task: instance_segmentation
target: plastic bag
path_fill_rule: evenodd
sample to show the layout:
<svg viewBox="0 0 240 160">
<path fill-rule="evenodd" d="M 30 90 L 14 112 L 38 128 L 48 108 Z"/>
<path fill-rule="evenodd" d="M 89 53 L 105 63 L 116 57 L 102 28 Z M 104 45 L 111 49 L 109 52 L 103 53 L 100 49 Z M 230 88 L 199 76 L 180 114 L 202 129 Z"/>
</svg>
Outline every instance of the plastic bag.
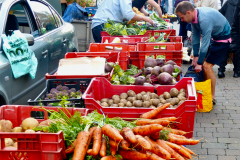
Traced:
<svg viewBox="0 0 240 160">
<path fill-rule="evenodd" d="M 213 106 L 212 100 L 211 85 L 211 79 L 207 80 L 203 82 L 195 82 L 195 84 L 197 95 L 197 111 L 200 112 L 210 112 L 212 110 Z"/>
<path fill-rule="evenodd" d="M 19 77 L 29 73 L 32 79 L 34 79 L 36 74 L 38 62 L 35 56 L 34 52 L 32 52 L 29 48 L 27 40 L 24 36 L 19 30 L 14 30 L 16 31 L 13 31 L 12 35 L 7 37 L 6 35 L 2 35 L 3 41 L 3 49 L 11 65 L 12 70 L 14 77 L 15 78 L 19 78 Z"/>
<path fill-rule="evenodd" d="M 205 79 L 204 78 L 203 70 L 198 73 L 196 72 L 193 66 L 189 66 L 188 70 L 184 76 L 185 77 L 190 77 L 194 78 L 194 81 L 197 82 L 201 82 Z"/>
</svg>

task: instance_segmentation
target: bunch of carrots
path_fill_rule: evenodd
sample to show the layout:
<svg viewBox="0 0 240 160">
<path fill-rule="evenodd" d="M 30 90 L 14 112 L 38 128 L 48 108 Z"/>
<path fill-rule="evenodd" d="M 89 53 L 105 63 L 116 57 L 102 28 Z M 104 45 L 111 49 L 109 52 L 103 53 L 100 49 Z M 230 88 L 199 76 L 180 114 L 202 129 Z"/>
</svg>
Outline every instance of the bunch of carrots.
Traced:
<svg viewBox="0 0 240 160">
<path fill-rule="evenodd" d="M 137 126 L 133 128 L 125 127 L 120 131 L 109 124 L 102 125 L 102 128 L 95 126 L 87 130 L 81 131 L 78 135 L 76 140 L 66 149 L 66 153 L 70 153 L 74 152 L 73 156 L 73 160 L 84 160 L 86 154 L 91 155 L 95 157 L 102 157 L 98 159 L 105 160 L 116 160 L 120 159 L 133 160 L 161 160 L 165 159 L 167 160 L 171 159 L 182 160 L 191 159 L 195 153 L 182 145 L 193 145 L 198 144 L 200 140 L 189 139 L 184 136 L 185 132 L 180 130 L 174 129 L 167 127 L 170 123 L 175 121 L 178 119 L 174 117 L 163 118 L 151 120 L 164 109 L 171 105 L 168 103 L 155 109 L 140 116 L 142 119 L 136 121 Z M 107 150 L 110 146 L 110 155 L 107 155 Z M 92 148 L 89 148 L 91 141 L 92 143 Z"/>
</svg>

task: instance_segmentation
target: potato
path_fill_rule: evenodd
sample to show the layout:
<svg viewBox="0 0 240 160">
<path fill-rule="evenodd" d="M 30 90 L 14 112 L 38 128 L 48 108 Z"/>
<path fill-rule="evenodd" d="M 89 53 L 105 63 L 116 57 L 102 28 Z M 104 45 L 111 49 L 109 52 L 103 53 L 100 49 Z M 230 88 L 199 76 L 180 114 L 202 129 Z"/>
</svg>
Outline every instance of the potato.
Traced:
<svg viewBox="0 0 240 160">
<path fill-rule="evenodd" d="M 170 91 L 170 92 L 171 97 L 177 97 L 179 93 L 179 92 L 176 88 L 172 88 Z"/>
<path fill-rule="evenodd" d="M 132 104 L 136 99 L 136 97 L 129 97 L 128 96 L 127 101 L 130 101 Z"/>
<path fill-rule="evenodd" d="M 184 101 L 182 99 L 181 101 L 179 101 L 178 105 L 177 103 L 178 106 L 182 104 Z"/>
<path fill-rule="evenodd" d="M 15 132 L 22 132 L 22 127 L 15 127 L 15 129 L 14 127 L 12 131 Z"/>
<path fill-rule="evenodd" d="M 26 133 L 35 133 L 35 131 L 31 129 L 29 129 L 24 132 Z"/>
<path fill-rule="evenodd" d="M 179 103 L 180 100 L 177 98 L 173 98 L 174 102 L 175 100 L 175 105 Z"/>
<path fill-rule="evenodd" d="M 136 99 L 138 100 L 142 100 L 142 94 L 140 93 L 136 95 Z"/>
<path fill-rule="evenodd" d="M 133 102 L 133 105 L 136 107 L 142 107 L 142 101 L 138 100 L 137 100 Z"/>
<path fill-rule="evenodd" d="M 132 103 L 129 101 L 127 101 L 126 106 L 127 107 L 132 107 Z"/>
<path fill-rule="evenodd" d="M 148 91 L 147 94 L 147 95 L 151 96 L 152 93 Z"/>
<path fill-rule="evenodd" d="M 160 98 L 160 102 L 163 104 L 167 103 L 165 99 L 164 98 Z"/>
<path fill-rule="evenodd" d="M 162 93 L 159 97 L 159 99 L 163 98 L 164 100 L 164 97 Z"/>
<path fill-rule="evenodd" d="M 151 105 L 152 104 L 148 101 L 144 101 L 143 103 L 143 107 L 146 108 L 150 107 Z"/>
<path fill-rule="evenodd" d="M 26 119 L 22 121 L 22 127 L 24 131 L 28 129 L 32 129 L 38 126 L 39 124 L 39 122 L 35 119 L 31 117 L 30 118 L 26 118 Z"/>
<path fill-rule="evenodd" d="M 179 96 L 180 95 L 184 97 L 186 97 L 186 93 L 182 92 L 181 92 L 177 95 Z"/>
<path fill-rule="evenodd" d="M 167 108 L 174 108 L 173 105 L 171 105 Z"/>
<path fill-rule="evenodd" d="M 10 138 L 6 138 L 4 139 L 5 143 L 5 147 L 8 147 L 13 146 L 13 140 Z"/>
<path fill-rule="evenodd" d="M 119 98 L 120 100 L 120 96 L 118 95 L 113 95 L 112 97 L 113 101 L 115 98 Z"/>
<path fill-rule="evenodd" d="M 7 120 L 1 120 L 0 123 L 0 131 L 5 132 L 12 132 L 13 126 L 11 121 Z"/>
<path fill-rule="evenodd" d="M 151 99 L 158 99 L 160 97 L 155 93 L 151 93 Z"/>
<path fill-rule="evenodd" d="M 109 106 L 107 102 L 103 102 L 102 101 L 101 106 L 105 107 L 109 107 Z"/>
<path fill-rule="evenodd" d="M 184 102 L 186 100 L 186 96 L 185 98 L 182 94 L 179 94 L 177 98 L 181 101 L 183 100 Z"/>
<path fill-rule="evenodd" d="M 97 103 L 100 104 L 101 104 L 101 102 L 97 100 Z"/>
<path fill-rule="evenodd" d="M 144 95 L 147 93 L 144 91 L 142 91 L 141 94 Z"/>
<path fill-rule="evenodd" d="M 171 96 L 170 93 L 166 92 L 164 92 L 163 95 L 164 99 L 168 99 L 172 97 Z"/>
<path fill-rule="evenodd" d="M 180 89 L 180 91 L 178 92 L 183 93 L 183 92 L 186 93 L 186 90 L 184 89 Z"/>
<path fill-rule="evenodd" d="M 116 104 L 120 103 L 120 98 L 115 98 L 114 100 L 113 98 L 113 103 Z"/>
<path fill-rule="evenodd" d="M 119 108 L 120 107 L 124 107 L 125 105 L 122 103 L 118 103 Z"/>
<path fill-rule="evenodd" d="M 147 95 L 142 96 L 142 100 L 145 101 L 150 101 L 150 96 L 146 94 Z"/>
<path fill-rule="evenodd" d="M 157 106 L 160 102 L 160 100 L 158 99 L 151 99 L 150 101 L 151 105 Z"/>
<path fill-rule="evenodd" d="M 148 108 L 156 108 L 156 107 L 152 105 Z"/>
<path fill-rule="evenodd" d="M 175 100 L 172 98 L 170 98 L 166 100 L 166 102 L 172 104 L 170 105 L 175 105 Z"/>
<path fill-rule="evenodd" d="M 105 102 L 108 103 L 109 99 L 107 98 L 103 98 L 102 100 L 101 98 L 101 103 Z"/>
<path fill-rule="evenodd" d="M 113 105 L 109 107 L 118 107 L 118 104 L 111 104 Z"/>
<path fill-rule="evenodd" d="M 127 93 L 123 93 L 120 95 L 120 99 L 127 99 L 128 95 Z"/>
<path fill-rule="evenodd" d="M 173 108 L 177 108 L 178 106 L 179 105 L 174 105 Z"/>
<path fill-rule="evenodd" d="M 51 123 L 56 123 L 56 122 L 50 119 L 43 121 L 38 125 L 41 126 L 50 126 Z"/>
<path fill-rule="evenodd" d="M 109 99 L 108 104 L 110 106 L 115 102 L 111 99 Z"/>
<path fill-rule="evenodd" d="M 121 98 L 120 103 L 124 103 L 122 104 L 126 105 L 127 101 L 126 99 L 122 99 Z"/>
<path fill-rule="evenodd" d="M 129 90 L 127 93 L 129 97 L 133 97 L 137 94 L 132 90 Z"/>
</svg>

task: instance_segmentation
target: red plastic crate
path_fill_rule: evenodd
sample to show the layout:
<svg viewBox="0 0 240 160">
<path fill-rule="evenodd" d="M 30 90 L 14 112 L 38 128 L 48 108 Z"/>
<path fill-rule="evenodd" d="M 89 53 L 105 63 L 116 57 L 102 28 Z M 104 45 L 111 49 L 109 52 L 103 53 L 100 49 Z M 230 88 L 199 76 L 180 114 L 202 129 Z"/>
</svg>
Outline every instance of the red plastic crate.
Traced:
<svg viewBox="0 0 240 160">
<path fill-rule="evenodd" d="M 168 38 L 170 41 L 171 42 L 182 42 L 182 36 L 169 36 Z M 146 44 L 146 41 L 150 38 L 148 37 L 143 37 L 141 41 L 141 42 L 145 42 Z M 155 40 L 156 39 L 160 36 L 154 36 Z M 167 37 L 168 36 L 164 36 L 165 40 Z M 151 42 L 150 41 L 150 43 L 151 43 Z"/>
<path fill-rule="evenodd" d="M 65 144 L 63 134 L 61 130 L 60 132 L 56 133 L 42 133 L 38 132 L 34 133 L 18 133 L 0 132 L 0 139 L 1 143 L 0 150 L 0 154 L 1 160 L 61 160 L 66 159 L 65 148 Z M 38 111 L 44 113 L 43 119 L 36 119 L 40 122 L 47 119 L 48 113 L 39 107 L 33 106 L 25 106 L 9 105 L 4 106 L 0 107 L 0 119 L 10 120 L 14 127 L 20 126 L 23 120 L 29 117 L 31 117 L 32 111 Z M 11 147 L 5 147 L 4 138 L 17 138 L 17 148 Z M 83 116 L 87 115 L 89 110 L 84 108 L 67 108 L 69 112 L 73 115 L 75 111 L 79 111 Z M 48 107 L 44 107 L 44 108 L 58 111 L 57 108 Z"/>
<path fill-rule="evenodd" d="M 65 58 L 71 58 L 88 57 L 101 57 L 106 58 L 107 62 L 119 62 L 120 60 L 120 53 L 118 52 L 68 52 L 70 53 L 66 53 Z M 98 77 L 102 77 L 106 78 L 110 80 L 112 76 L 113 72 L 113 69 L 112 72 L 102 75 L 58 75 L 57 72 L 52 75 L 51 75 L 48 73 L 46 73 L 45 77 L 46 81 L 48 79 L 65 79 L 82 78 L 89 78 Z"/>
<path fill-rule="evenodd" d="M 104 43 L 107 39 L 108 41 L 108 43 L 112 43 L 113 40 L 118 37 L 119 38 L 120 38 L 121 43 L 132 44 L 130 45 L 135 45 L 138 43 L 136 42 L 141 42 L 142 38 L 143 37 L 133 37 L 119 36 L 115 37 L 109 36 L 103 36 L 102 39 L 101 43 Z"/>
<path fill-rule="evenodd" d="M 146 91 L 154 92 L 155 87 L 151 86 L 146 86 L 124 85 L 113 85 L 108 81 L 106 79 L 97 77 L 98 78 L 94 78 L 86 92 L 82 95 L 85 102 L 86 108 L 92 110 L 96 110 L 100 113 L 104 112 L 103 113 L 109 117 L 133 118 L 139 118 L 141 114 L 145 113 L 153 109 L 148 108 L 138 108 L 116 107 L 103 107 L 97 103 L 97 100 L 101 100 L 103 98 L 111 98 L 114 94 L 119 95 L 124 92 L 126 93 L 130 89 L 137 93 L 139 93 L 143 91 L 148 92 Z M 197 100 L 195 86 L 193 78 L 189 78 L 184 77 L 175 85 L 168 85 L 158 86 L 156 89 L 158 95 L 162 94 L 167 91 L 168 93 L 171 88 L 175 87 L 179 90 L 183 88 L 187 91 L 187 100 L 175 109 L 173 108 L 168 108 L 162 111 L 156 118 L 176 116 L 178 119 L 178 124 L 173 128 L 177 128 L 189 132 L 187 135 L 189 138 L 193 136 L 194 122 L 195 113 L 197 105 Z"/>
</svg>

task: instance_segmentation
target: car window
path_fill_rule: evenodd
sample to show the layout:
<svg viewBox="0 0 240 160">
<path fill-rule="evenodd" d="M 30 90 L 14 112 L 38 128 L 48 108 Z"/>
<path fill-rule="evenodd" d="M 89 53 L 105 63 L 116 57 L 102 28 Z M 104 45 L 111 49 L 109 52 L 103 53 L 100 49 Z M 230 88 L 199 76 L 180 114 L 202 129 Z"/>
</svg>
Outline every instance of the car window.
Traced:
<svg viewBox="0 0 240 160">
<path fill-rule="evenodd" d="M 17 3 L 11 6 L 6 23 L 5 28 L 5 34 L 9 34 L 14 30 L 19 30 L 23 33 L 31 34 L 35 37 L 39 36 L 38 28 L 36 27 L 36 23 L 32 22 L 35 20 L 30 16 L 29 11 L 29 7 L 27 7 L 26 3 L 22 2 L 24 3 Z"/>
<path fill-rule="evenodd" d="M 30 5 L 32 9 L 32 10 L 34 13 L 36 20 L 40 22 L 42 35 L 43 34 L 45 34 L 57 28 L 57 24 L 53 15 L 48 6 L 42 3 L 33 1 L 30 1 Z"/>
<path fill-rule="evenodd" d="M 52 9 L 51 10 L 57 23 L 58 27 L 62 26 L 63 24 L 61 18 L 60 18 L 58 13 L 56 13 L 56 11 Z"/>
</svg>

